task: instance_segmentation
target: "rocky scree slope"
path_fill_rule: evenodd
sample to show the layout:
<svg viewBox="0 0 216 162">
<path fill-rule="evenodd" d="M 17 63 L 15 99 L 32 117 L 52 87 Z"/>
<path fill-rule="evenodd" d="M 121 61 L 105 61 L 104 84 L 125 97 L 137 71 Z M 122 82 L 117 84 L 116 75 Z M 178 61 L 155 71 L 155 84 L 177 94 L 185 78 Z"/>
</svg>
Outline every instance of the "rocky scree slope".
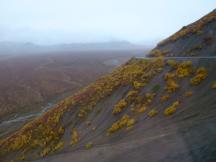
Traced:
<svg viewBox="0 0 216 162">
<path fill-rule="evenodd" d="M 216 56 L 216 39 L 216 9 L 210 13 L 197 21 L 189 25 L 184 27 L 179 31 L 174 34 L 168 38 L 162 41 L 158 44 L 156 48 L 151 51 L 150 56 L 181 56 L 185 57 L 196 56 Z"/>
<path fill-rule="evenodd" d="M 146 161 L 201 161 L 203 160 L 208 161 L 215 160 L 215 119 L 215 111 L 216 101 L 214 100 L 216 92 L 216 76 L 214 75 L 216 66 L 215 61 L 210 59 L 197 59 L 192 61 L 187 59 L 169 60 L 159 58 L 151 59 L 136 59 L 134 58 L 124 65 L 90 85 L 73 96 L 65 99 L 54 108 L 35 120 L 23 126 L 20 130 L 4 139 L 1 140 L 0 147 L 1 159 L 7 161 L 13 160 L 16 161 L 40 159 L 39 161 L 49 160 L 46 156 L 51 155 L 52 161 L 59 160 L 64 160 L 65 156 L 60 154 L 68 152 L 68 161 L 95 161 L 95 159 L 99 161 L 120 161 L 124 160 L 133 161 L 143 161 L 143 159 L 149 159 Z M 113 153 L 105 158 L 107 153 L 106 148 Z M 89 149 L 95 150 L 98 153 L 93 155 Z M 75 154 L 80 151 L 82 152 L 81 157 Z"/>
</svg>

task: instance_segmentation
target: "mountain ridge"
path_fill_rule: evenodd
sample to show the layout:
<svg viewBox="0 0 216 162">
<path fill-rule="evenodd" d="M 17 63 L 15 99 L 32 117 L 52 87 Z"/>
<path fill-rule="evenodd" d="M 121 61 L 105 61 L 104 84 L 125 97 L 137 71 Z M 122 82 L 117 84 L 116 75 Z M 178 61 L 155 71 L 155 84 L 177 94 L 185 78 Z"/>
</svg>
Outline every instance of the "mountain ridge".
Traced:
<svg viewBox="0 0 216 162">
<path fill-rule="evenodd" d="M 216 48 L 215 44 L 216 32 L 216 9 L 211 12 L 197 21 L 189 25 L 184 27 L 180 30 L 161 42 L 151 51 L 150 56 L 185 56 L 183 57 L 192 56 L 216 56 L 215 52 Z"/>
<path fill-rule="evenodd" d="M 20 42 L 0 42 L 0 54 L 30 54 L 39 53 L 56 52 L 69 51 L 67 52 L 74 51 L 99 51 L 108 50 L 112 51 L 112 50 L 116 51 L 123 50 L 145 49 L 148 48 L 143 45 L 139 45 L 133 44 L 127 41 L 117 41 L 115 42 L 105 42 L 85 43 L 73 43 L 49 45 L 40 45 L 29 42 L 24 43 Z"/>
</svg>

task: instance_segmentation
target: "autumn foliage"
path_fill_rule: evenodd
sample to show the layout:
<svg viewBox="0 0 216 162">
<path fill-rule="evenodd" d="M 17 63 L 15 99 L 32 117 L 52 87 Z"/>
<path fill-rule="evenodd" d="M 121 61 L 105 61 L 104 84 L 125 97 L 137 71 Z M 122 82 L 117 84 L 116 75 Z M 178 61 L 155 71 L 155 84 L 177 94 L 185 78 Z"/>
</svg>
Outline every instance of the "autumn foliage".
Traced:
<svg viewBox="0 0 216 162">
<path fill-rule="evenodd" d="M 190 81 L 191 85 L 199 85 L 205 78 L 206 80 L 207 75 L 208 77 L 208 73 L 207 70 L 203 67 L 201 67 L 197 69 L 195 75 Z"/>
<path fill-rule="evenodd" d="M 148 112 L 148 116 L 151 117 L 153 117 L 157 115 L 158 113 L 159 112 L 155 109 L 152 109 L 152 110 Z"/>
<path fill-rule="evenodd" d="M 112 112 L 113 114 L 117 114 L 121 112 L 125 107 L 126 109 L 127 103 L 124 99 L 123 99 L 119 101 L 115 106 Z"/>
<path fill-rule="evenodd" d="M 128 115 L 123 115 L 120 119 L 113 123 L 111 127 L 109 128 L 107 132 L 109 133 L 107 134 L 111 134 L 116 132 L 125 127 L 126 128 L 131 128 L 135 123 L 135 119 L 132 118 Z"/>
<path fill-rule="evenodd" d="M 177 91 L 181 93 L 183 88 L 181 86 L 183 81 L 187 83 L 187 86 L 200 84 L 207 76 L 207 70 L 203 67 L 194 68 L 191 61 L 167 61 L 167 67 L 161 75 L 162 77 L 162 82 L 154 81 L 150 82 L 152 78 L 159 74 L 163 70 L 165 63 L 163 59 L 131 59 L 131 60 L 109 74 L 100 78 L 94 83 L 81 90 L 72 96 L 65 99 L 40 117 L 31 122 L 28 123 L 15 133 L 0 141 L 0 157 L 4 157 L 10 155 L 10 153 L 16 153 L 17 157 L 26 157 L 21 153 L 24 149 L 26 154 L 36 153 L 42 157 L 49 155 L 49 154 L 64 148 L 63 138 L 68 124 L 70 127 L 69 134 L 70 145 L 81 144 L 80 132 L 78 132 L 78 124 L 83 122 L 86 129 L 93 133 L 97 133 L 94 121 L 93 121 L 91 112 L 97 112 L 103 110 L 103 107 L 99 103 L 115 92 L 124 91 L 111 109 L 106 112 L 109 112 L 114 122 L 107 126 L 105 131 L 109 136 L 121 130 L 130 130 L 139 121 L 139 117 L 148 117 L 148 121 L 151 117 L 155 117 L 161 112 L 158 106 L 156 110 L 154 103 L 158 103 L 164 105 L 169 104 L 162 113 L 166 116 L 174 114 L 178 109 L 181 100 L 193 95 L 192 90 L 183 91 L 178 100 L 170 103 L 169 102 L 174 96 Z M 65 120 L 68 114 L 74 114 L 72 119 L 76 123 L 73 125 L 69 122 L 65 124 Z M 92 142 L 88 142 L 88 143 L 81 145 L 87 149 L 91 148 L 93 144 Z M 211 88 L 216 89 L 216 84 L 214 83 Z"/>
<path fill-rule="evenodd" d="M 174 114 L 176 112 L 177 108 L 180 104 L 180 102 L 179 101 L 175 101 L 171 106 L 167 107 L 164 111 L 164 115 L 168 116 Z"/>
<path fill-rule="evenodd" d="M 79 139 L 79 137 L 78 132 L 76 128 L 75 127 L 72 131 L 71 141 L 71 145 L 74 145 L 78 143 Z"/>
<path fill-rule="evenodd" d="M 199 20 L 192 24 L 186 27 L 184 27 L 179 31 L 167 39 L 166 39 L 158 44 L 160 45 L 158 46 L 163 46 L 167 44 L 168 43 L 176 41 L 181 38 L 188 36 L 190 34 L 194 34 L 198 33 L 199 34 L 206 24 L 210 23 L 211 22 L 216 20 L 216 12 L 214 11 L 209 14 L 205 16 Z"/>
<path fill-rule="evenodd" d="M 143 60 L 145 59 L 132 59 L 124 65 L 118 68 L 111 73 L 105 76 L 100 78 L 94 83 L 81 90 L 72 96 L 66 98 L 59 103 L 53 108 L 40 117 L 28 123 L 16 132 L 4 139 L 0 140 L 0 157 L 4 157 L 12 152 L 17 152 L 17 156 L 21 156 L 20 154 L 20 150 L 25 150 L 26 154 L 32 150 L 37 151 L 39 150 L 40 152 L 38 156 L 45 156 L 55 151 L 55 148 L 59 148 L 63 144 L 59 143 L 59 142 L 64 134 L 64 125 L 62 125 L 62 120 L 66 112 L 74 111 L 74 107 L 79 107 L 77 115 L 77 119 L 81 119 L 84 120 L 93 109 L 98 102 L 99 101 L 112 93 L 112 92 L 120 87 L 123 87 L 127 85 L 133 85 L 135 82 L 135 87 L 139 88 L 141 85 L 136 83 L 142 83 L 142 85 L 147 83 L 159 72 L 160 72 L 164 65 L 164 61 L 161 59 Z M 76 131 L 72 131 L 72 143 L 77 143 L 77 136 L 75 132 Z M 130 119 L 128 122 L 129 126 L 134 121 Z M 129 102 L 131 96 L 127 98 Z"/>
</svg>

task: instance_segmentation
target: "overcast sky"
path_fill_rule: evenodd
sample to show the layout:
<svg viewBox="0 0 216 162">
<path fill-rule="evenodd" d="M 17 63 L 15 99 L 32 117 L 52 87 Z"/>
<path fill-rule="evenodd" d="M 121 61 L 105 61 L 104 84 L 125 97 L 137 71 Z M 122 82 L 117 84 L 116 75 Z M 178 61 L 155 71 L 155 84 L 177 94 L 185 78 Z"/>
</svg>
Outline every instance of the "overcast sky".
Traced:
<svg viewBox="0 0 216 162">
<path fill-rule="evenodd" d="M 154 42 L 164 38 L 175 32 L 183 26 L 196 20 L 209 12 L 215 8 L 216 4 L 215 0 L 0 0 L 0 41 L 19 41 L 32 42 L 42 44 L 71 43 L 76 42 L 88 42 L 111 41 L 119 41 L 123 40 L 130 41 L 134 43 Z"/>
</svg>

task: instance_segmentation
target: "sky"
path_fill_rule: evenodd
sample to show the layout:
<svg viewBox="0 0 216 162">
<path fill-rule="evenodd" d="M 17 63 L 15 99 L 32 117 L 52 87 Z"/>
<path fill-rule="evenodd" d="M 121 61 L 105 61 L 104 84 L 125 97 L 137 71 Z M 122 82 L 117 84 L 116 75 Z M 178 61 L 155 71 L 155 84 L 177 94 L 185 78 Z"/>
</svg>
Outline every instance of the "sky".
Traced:
<svg viewBox="0 0 216 162">
<path fill-rule="evenodd" d="M 198 19 L 211 11 L 215 8 L 216 4 L 215 0 L 0 0 L 0 41 L 31 42 L 39 44 L 79 43 L 94 42 L 127 41 L 134 43 L 155 43 L 167 37 L 186 25 Z"/>
</svg>

